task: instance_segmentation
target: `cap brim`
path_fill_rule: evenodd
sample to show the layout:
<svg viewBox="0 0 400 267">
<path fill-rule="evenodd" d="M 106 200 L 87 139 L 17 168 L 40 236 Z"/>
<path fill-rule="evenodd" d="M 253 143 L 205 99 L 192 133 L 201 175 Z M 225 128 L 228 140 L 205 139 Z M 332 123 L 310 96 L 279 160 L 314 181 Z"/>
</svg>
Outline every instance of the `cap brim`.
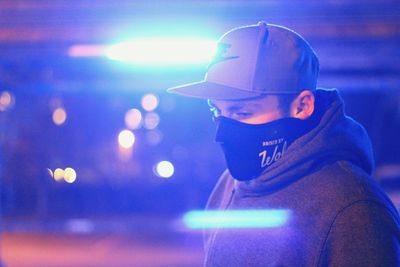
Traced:
<svg viewBox="0 0 400 267">
<path fill-rule="evenodd" d="M 227 100 L 243 99 L 255 97 L 262 95 L 261 93 L 251 92 L 244 90 L 214 83 L 205 81 L 201 81 L 199 82 L 191 83 L 167 89 L 167 91 L 171 93 L 175 93 L 180 95 L 189 97 L 206 99 Z"/>
</svg>

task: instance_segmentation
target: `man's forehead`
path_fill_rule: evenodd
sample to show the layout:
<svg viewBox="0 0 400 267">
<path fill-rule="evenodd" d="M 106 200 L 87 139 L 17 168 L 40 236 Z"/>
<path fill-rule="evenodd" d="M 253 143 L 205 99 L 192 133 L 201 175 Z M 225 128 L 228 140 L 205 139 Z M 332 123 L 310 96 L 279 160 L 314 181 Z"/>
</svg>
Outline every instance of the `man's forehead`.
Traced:
<svg viewBox="0 0 400 267">
<path fill-rule="evenodd" d="M 236 107 L 240 108 L 247 107 L 254 107 L 267 104 L 274 99 L 273 95 L 264 95 L 257 97 L 248 99 L 230 100 L 224 100 L 208 99 L 208 104 L 213 107 Z"/>
</svg>

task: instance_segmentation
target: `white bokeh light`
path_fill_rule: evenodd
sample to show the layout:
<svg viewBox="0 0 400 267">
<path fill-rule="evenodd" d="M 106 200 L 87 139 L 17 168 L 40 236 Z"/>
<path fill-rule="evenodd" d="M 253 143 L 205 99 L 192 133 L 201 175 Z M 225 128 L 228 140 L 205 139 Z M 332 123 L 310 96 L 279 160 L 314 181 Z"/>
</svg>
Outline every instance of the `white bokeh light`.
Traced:
<svg viewBox="0 0 400 267">
<path fill-rule="evenodd" d="M 127 111 L 125 115 L 125 123 L 127 128 L 135 130 L 141 128 L 142 124 L 142 113 L 137 109 L 131 109 Z"/>
<path fill-rule="evenodd" d="M 62 180 L 63 180 L 64 176 L 64 170 L 60 168 L 56 168 L 53 174 L 53 176 L 54 180 L 58 181 L 58 182 Z"/>
<path fill-rule="evenodd" d="M 64 180 L 68 183 L 72 183 L 75 182 L 75 181 L 77 177 L 76 171 L 72 168 L 68 168 L 70 167 L 66 168 L 65 167 L 64 174 L 64 178 L 63 176 Z"/>
<path fill-rule="evenodd" d="M 11 93 L 7 91 L 3 91 L 0 95 L 0 111 L 5 111 L 12 107 L 14 104 L 14 97 Z"/>
<path fill-rule="evenodd" d="M 158 163 L 157 163 L 154 168 L 155 172 L 156 175 L 162 178 L 170 178 L 174 173 L 174 166 L 171 162 L 167 161 L 162 161 Z"/>
<path fill-rule="evenodd" d="M 53 122 L 57 125 L 61 125 L 65 122 L 67 118 L 67 114 L 65 110 L 66 109 L 60 108 L 56 108 L 53 112 L 52 116 Z"/>
<path fill-rule="evenodd" d="M 148 111 L 149 112 L 154 110 L 158 107 L 159 101 L 159 99 L 157 95 L 153 94 L 147 94 L 143 96 L 141 100 L 141 104 L 144 110 Z"/>
<path fill-rule="evenodd" d="M 132 147 L 135 141 L 135 135 L 129 130 L 123 130 L 119 133 L 118 138 L 118 142 L 120 146 L 126 149 L 128 149 Z"/>
</svg>

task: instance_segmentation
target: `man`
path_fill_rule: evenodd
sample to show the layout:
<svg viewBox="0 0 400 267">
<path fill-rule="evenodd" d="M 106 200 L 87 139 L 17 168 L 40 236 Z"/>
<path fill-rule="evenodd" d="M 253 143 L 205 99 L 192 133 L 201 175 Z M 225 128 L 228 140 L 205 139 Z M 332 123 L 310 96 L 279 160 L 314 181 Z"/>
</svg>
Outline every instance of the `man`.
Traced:
<svg viewBox="0 0 400 267">
<path fill-rule="evenodd" d="M 319 67 L 318 58 L 308 43 L 298 34 L 287 28 L 262 22 L 257 24 L 233 29 L 219 39 L 219 50 L 210 66 L 204 81 L 172 88 L 168 91 L 187 96 L 208 99 L 217 124 L 216 141 L 220 143 L 224 152 L 228 169 L 220 178 L 209 199 L 207 207 L 209 211 L 222 210 L 226 221 L 230 220 L 232 212 L 245 211 L 239 219 L 242 224 L 256 211 L 260 222 L 280 216 L 279 223 L 265 224 L 247 228 L 240 225 L 225 228 L 223 223 L 207 233 L 205 241 L 205 266 L 400 266 L 399 219 L 396 209 L 371 176 L 374 166 L 370 141 L 363 127 L 345 114 L 342 100 L 336 90 L 316 89 Z"/>
</svg>

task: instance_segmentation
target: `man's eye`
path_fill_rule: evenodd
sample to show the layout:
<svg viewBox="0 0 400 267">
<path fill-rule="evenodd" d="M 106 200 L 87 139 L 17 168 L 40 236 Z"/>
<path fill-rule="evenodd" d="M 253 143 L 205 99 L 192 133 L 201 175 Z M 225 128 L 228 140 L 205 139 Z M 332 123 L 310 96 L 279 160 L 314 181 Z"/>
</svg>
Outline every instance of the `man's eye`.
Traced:
<svg viewBox="0 0 400 267">
<path fill-rule="evenodd" d="M 252 115 L 251 113 L 247 112 L 236 112 L 238 113 L 234 113 L 235 117 L 240 118 L 246 118 Z"/>
</svg>

